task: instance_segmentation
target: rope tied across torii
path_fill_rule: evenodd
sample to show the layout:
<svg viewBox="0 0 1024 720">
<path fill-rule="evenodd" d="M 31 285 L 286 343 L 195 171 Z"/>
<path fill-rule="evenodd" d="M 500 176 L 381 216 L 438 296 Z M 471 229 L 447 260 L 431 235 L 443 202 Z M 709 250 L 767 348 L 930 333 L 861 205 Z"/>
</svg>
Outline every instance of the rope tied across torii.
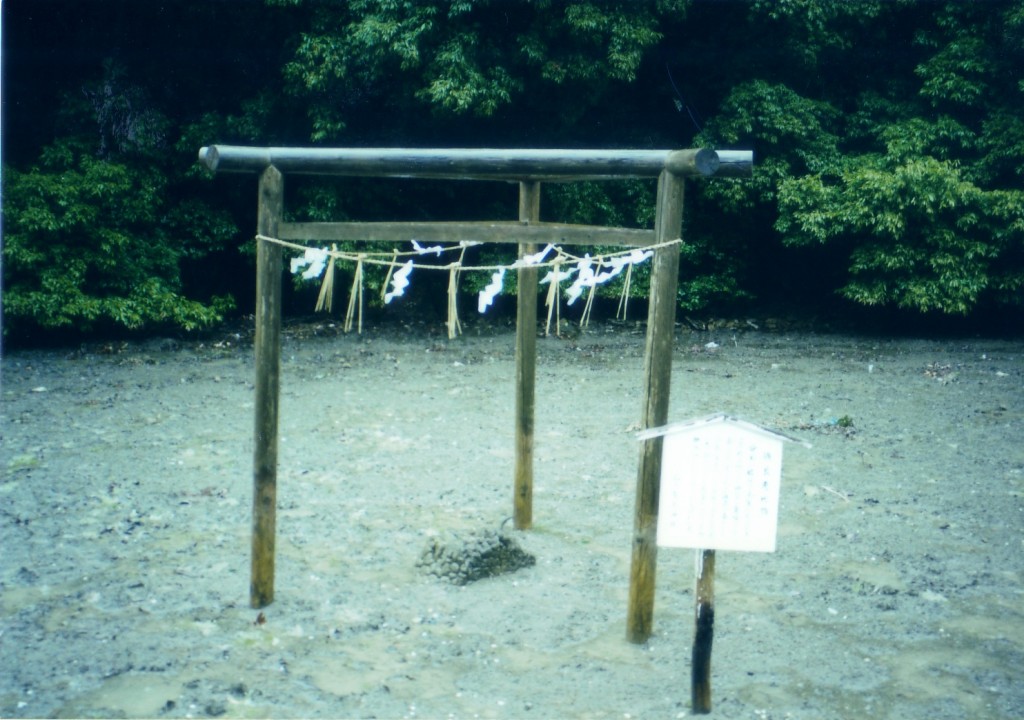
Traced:
<svg viewBox="0 0 1024 720">
<path fill-rule="evenodd" d="M 339 261 L 354 264 L 353 280 L 344 325 L 344 332 L 352 331 L 354 323 L 358 332 L 362 333 L 364 264 L 387 267 L 388 271 L 380 290 L 382 301 L 386 304 L 403 295 L 410 282 L 409 277 L 414 269 L 449 271 L 447 328 L 450 340 L 461 332 L 457 301 L 458 279 L 461 272 L 492 272 L 491 282 L 479 292 L 478 311 L 482 314 L 490 307 L 495 296 L 501 292 L 506 271 L 529 267 L 550 269 L 548 274 L 538 282 L 549 286 L 545 302 L 548 312 L 545 334 L 549 335 L 553 315 L 556 322 L 556 334 L 560 325 L 561 282 L 577 276 L 566 292 L 567 304 L 571 306 L 589 289 L 580 322 L 582 328 L 588 324 L 597 287 L 626 272 L 616 316 L 625 319 L 631 287 L 633 266 L 648 260 L 657 249 L 683 243 L 681 238 L 640 248 L 609 253 L 576 255 L 551 242 L 538 252 L 523 256 L 511 264 L 463 265 L 466 249 L 483 243 L 464 239 L 460 244 L 424 246 L 412 238 L 412 251 L 356 252 L 324 247 L 314 247 L 257 234 L 256 240 L 273 243 L 303 254 L 290 259 L 290 271 L 309 281 L 324 276 L 315 309 L 330 311 L 333 305 L 334 264 Z M 442 256 L 459 251 L 458 260 L 445 264 L 416 263 L 413 258 L 426 255 Z"/>
</svg>

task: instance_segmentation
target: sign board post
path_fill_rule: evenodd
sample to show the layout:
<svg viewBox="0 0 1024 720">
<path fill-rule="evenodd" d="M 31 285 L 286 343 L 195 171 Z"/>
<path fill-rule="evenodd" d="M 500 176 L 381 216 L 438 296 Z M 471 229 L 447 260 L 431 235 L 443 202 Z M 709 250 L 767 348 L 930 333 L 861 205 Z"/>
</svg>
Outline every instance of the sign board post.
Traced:
<svg viewBox="0 0 1024 720">
<path fill-rule="evenodd" d="M 715 550 L 696 550 L 697 566 L 695 628 L 691 657 L 691 708 L 695 714 L 705 714 L 711 711 L 710 663 L 714 626 L 714 582 Z"/>
<path fill-rule="evenodd" d="M 723 414 L 716 414 L 647 430 L 638 435 L 639 440 L 663 437 L 657 536 L 658 547 L 694 548 L 697 552 L 695 635 L 692 656 L 692 712 L 705 715 L 711 711 L 710 665 L 714 623 L 714 578 L 716 550 L 771 552 L 775 551 L 783 442 L 793 438 Z"/>
</svg>

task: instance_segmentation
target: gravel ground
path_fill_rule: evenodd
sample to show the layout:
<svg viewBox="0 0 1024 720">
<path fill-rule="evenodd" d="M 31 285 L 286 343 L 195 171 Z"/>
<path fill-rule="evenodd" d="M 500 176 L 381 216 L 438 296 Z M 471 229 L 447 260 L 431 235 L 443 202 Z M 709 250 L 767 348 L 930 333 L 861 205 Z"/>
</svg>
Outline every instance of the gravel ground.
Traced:
<svg viewBox="0 0 1024 720">
<path fill-rule="evenodd" d="M 458 587 L 425 573 L 416 563 L 435 540 L 498 531 L 512 511 L 514 333 L 508 327 L 474 327 L 454 342 L 426 326 L 391 324 L 344 336 L 329 322 L 289 327 L 283 353 L 276 600 L 261 613 L 248 605 L 253 403 L 252 341 L 242 332 L 199 341 L 93 344 L 74 351 L 15 351 L 3 357 L 0 463 L 0 717 L 42 717 L 675 718 L 689 715 L 694 551 L 663 548 L 659 555 L 654 637 L 641 646 L 624 641 L 642 375 L 643 327 L 608 323 L 569 338 L 539 338 L 534 530 L 510 534 L 536 563 Z M 777 553 L 718 553 L 715 639 L 712 666 L 714 715 L 723 718 L 1018 718 L 1024 716 L 1024 342 L 1001 339 L 922 339 L 834 334 L 742 323 L 701 332 L 677 330 L 671 416 L 675 421 L 723 411 L 810 441 L 785 447 Z"/>
</svg>

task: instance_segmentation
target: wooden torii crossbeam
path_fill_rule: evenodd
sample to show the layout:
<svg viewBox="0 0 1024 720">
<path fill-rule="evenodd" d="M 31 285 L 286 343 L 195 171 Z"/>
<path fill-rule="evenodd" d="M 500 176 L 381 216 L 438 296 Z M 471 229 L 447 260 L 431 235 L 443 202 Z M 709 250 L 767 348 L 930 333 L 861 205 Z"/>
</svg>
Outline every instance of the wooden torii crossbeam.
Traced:
<svg viewBox="0 0 1024 720">
<path fill-rule="evenodd" d="M 518 243 L 520 256 L 536 253 L 538 243 L 654 246 L 645 353 L 641 428 L 654 428 L 667 424 L 680 248 L 670 243 L 681 235 L 685 177 L 750 177 L 753 161 L 751 151 L 716 151 L 708 149 L 650 150 L 306 148 L 213 145 L 199 149 L 199 160 L 214 172 L 260 173 L 256 235 L 266 238 L 324 241 L 474 241 Z M 519 222 L 471 222 L 287 223 L 283 221 L 283 174 L 508 181 L 519 183 Z M 282 246 L 260 239 L 257 251 L 255 426 L 252 558 L 250 604 L 262 608 L 273 601 L 279 420 Z M 655 229 L 641 230 L 540 222 L 540 183 L 645 178 L 658 178 Z M 514 518 L 516 529 L 526 529 L 532 526 L 533 459 L 538 276 L 537 267 L 519 267 L 518 276 L 517 322 L 515 360 L 515 425 Z M 638 644 L 648 640 L 652 629 L 657 548 L 657 527 L 662 438 L 657 436 L 642 443 L 638 469 L 626 638 Z"/>
</svg>

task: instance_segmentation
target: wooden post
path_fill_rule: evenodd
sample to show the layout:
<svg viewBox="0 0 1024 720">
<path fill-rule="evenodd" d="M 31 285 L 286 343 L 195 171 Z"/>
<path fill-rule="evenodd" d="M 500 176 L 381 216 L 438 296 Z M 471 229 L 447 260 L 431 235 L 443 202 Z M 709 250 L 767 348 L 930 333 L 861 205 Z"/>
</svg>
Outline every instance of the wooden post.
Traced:
<svg viewBox="0 0 1024 720">
<path fill-rule="evenodd" d="M 691 705 L 693 714 L 707 714 L 711 712 L 712 703 L 711 698 L 710 668 L 714 623 L 714 594 L 715 550 L 697 550 L 697 568 L 695 630 L 691 662 Z"/>
<path fill-rule="evenodd" d="M 652 633 L 657 553 L 657 526 L 663 437 L 659 436 L 642 442 L 638 467 L 627 623 L 627 639 L 634 643 L 645 643 Z M 669 400 L 680 247 L 673 245 L 657 249 L 653 258 L 645 355 L 642 428 L 658 427 L 667 423 Z M 683 178 L 664 170 L 659 177 L 656 213 L 656 242 L 664 242 L 681 237 L 684 190 Z"/>
<path fill-rule="evenodd" d="M 273 601 L 274 585 L 276 513 L 276 492 L 280 379 L 280 355 L 282 246 L 260 240 L 257 249 L 257 289 L 255 343 L 255 410 L 254 475 L 250 604 L 255 608 L 267 606 Z M 275 167 L 269 166 L 262 174 L 259 185 L 258 234 L 276 238 L 283 209 L 283 177 Z"/>
<path fill-rule="evenodd" d="M 537 312 L 538 271 L 536 267 L 524 268 L 518 269 L 517 323 L 515 353 L 516 373 L 515 408 L 515 442 L 516 450 L 514 488 L 514 527 L 518 529 L 529 529 L 532 525 L 533 458 L 534 434 Z M 519 211 L 519 220 L 526 223 L 539 221 L 540 181 L 520 182 Z M 520 244 L 519 252 L 520 256 L 537 252 L 536 244 Z"/>
</svg>

